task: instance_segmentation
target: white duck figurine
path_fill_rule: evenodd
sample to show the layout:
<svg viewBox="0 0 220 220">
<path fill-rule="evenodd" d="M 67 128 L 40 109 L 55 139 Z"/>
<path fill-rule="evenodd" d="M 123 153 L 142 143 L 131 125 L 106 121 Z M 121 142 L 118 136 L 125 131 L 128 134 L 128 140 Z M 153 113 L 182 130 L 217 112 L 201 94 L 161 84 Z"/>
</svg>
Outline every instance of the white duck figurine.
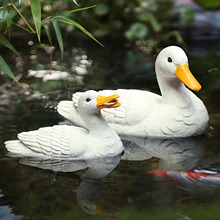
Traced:
<svg viewBox="0 0 220 220">
<path fill-rule="evenodd" d="M 190 71 L 188 65 L 188 59 L 185 53 L 180 47 L 174 46 L 169 46 L 162 50 L 157 57 L 155 64 L 156 75 L 162 95 L 158 95 L 151 92 L 145 91 L 128 89 L 108 90 L 100 91 L 100 94 L 117 93 L 120 97 L 121 106 L 113 111 L 104 110 L 103 114 L 109 124 L 118 134 L 154 137 L 184 137 L 198 135 L 204 133 L 206 130 L 209 118 L 206 108 L 201 100 L 193 93 L 185 87 L 185 85 L 194 91 L 198 91 L 202 88 Z M 85 126 L 84 124 L 78 115 L 77 104 L 76 102 L 80 93 L 75 93 L 73 96 L 73 101 L 61 101 L 58 105 L 58 113 L 78 125 Z"/>
<path fill-rule="evenodd" d="M 113 156 L 121 153 L 124 148 L 122 142 L 118 136 L 109 126 L 102 115 L 100 109 L 105 108 L 114 108 L 120 106 L 120 103 L 116 100 L 119 96 L 115 94 L 107 97 L 99 95 L 99 93 L 91 90 L 82 94 L 79 99 L 78 106 L 79 114 L 87 127 L 87 129 L 74 126 L 62 125 L 57 125 L 50 127 L 44 127 L 34 131 L 24 132 L 18 134 L 18 140 L 5 141 L 6 148 L 9 152 L 23 156 L 35 157 L 56 158 L 86 159 L 89 159 L 106 156 Z"/>
</svg>

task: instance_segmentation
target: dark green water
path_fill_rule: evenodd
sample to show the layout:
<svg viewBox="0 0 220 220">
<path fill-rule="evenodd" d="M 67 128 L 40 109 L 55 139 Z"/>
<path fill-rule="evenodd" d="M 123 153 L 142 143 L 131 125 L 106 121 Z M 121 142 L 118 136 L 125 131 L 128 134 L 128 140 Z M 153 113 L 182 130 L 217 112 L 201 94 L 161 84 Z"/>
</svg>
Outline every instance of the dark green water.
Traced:
<svg viewBox="0 0 220 220">
<path fill-rule="evenodd" d="M 194 42 L 189 45 L 188 51 L 191 70 L 203 87 L 202 91 L 197 94 L 206 105 L 210 116 L 209 128 L 206 137 L 189 138 L 170 140 L 157 140 L 139 139 L 125 140 L 126 150 L 122 158 L 112 158 L 101 161 L 80 161 L 76 163 L 69 161 L 45 161 L 27 160 L 8 157 L 3 142 L 16 138 L 16 134 L 22 131 L 31 130 L 60 123 L 64 120 L 56 113 L 56 106 L 59 101 L 65 99 L 70 99 L 73 92 L 91 88 L 96 90 L 106 88 L 130 88 L 147 89 L 155 92 L 159 92 L 154 73 L 154 56 L 149 57 L 136 50 L 130 50 L 119 47 L 112 42 L 106 44 L 104 49 L 89 41 L 77 46 L 73 44 L 67 45 L 63 60 L 60 59 L 58 52 L 53 54 L 53 64 L 55 70 L 71 72 L 71 80 L 63 80 L 42 82 L 41 78 L 26 77 L 28 70 L 39 70 L 48 69 L 49 61 L 48 48 L 40 48 L 22 43 L 22 57 L 13 59 L 8 55 L 8 61 L 16 74 L 22 77 L 20 82 L 25 83 L 28 88 L 24 89 L 14 84 L 3 84 L 8 79 L 2 79 L 0 112 L 0 219 L 56 219 L 136 219 L 190 219 L 207 220 L 220 219 L 220 183 L 219 179 L 213 182 L 178 179 L 161 178 L 146 174 L 147 171 L 155 169 L 188 170 L 195 168 L 211 169 L 220 169 L 220 95 L 220 45 L 216 42 Z M 37 168 L 26 165 L 30 163 Z"/>
</svg>

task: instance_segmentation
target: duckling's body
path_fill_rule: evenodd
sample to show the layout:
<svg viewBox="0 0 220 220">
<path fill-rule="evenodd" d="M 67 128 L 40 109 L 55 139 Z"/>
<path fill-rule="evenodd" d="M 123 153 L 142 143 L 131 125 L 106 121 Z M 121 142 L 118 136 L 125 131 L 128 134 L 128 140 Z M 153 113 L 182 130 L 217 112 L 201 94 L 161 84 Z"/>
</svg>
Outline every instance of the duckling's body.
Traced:
<svg viewBox="0 0 220 220">
<path fill-rule="evenodd" d="M 40 157 L 65 158 L 88 159 L 106 156 L 113 156 L 119 154 L 123 151 L 123 146 L 119 137 L 109 126 L 106 122 L 96 104 L 97 100 L 99 96 L 99 108 L 103 108 L 107 107 L 112 108 L 120 106 L 116 100 L 117 96 L 111 96 L 111 98 L 103 101 L 96 91 L 88 91 L 79 98 L 79 105 L 80 115 L 87 126 L 87 129 L 74 126 L 62 125 L 57 125 L 50 127 L 46 127 L 33 131 L 19 133 L 18 135 L 19 140 L 9 141 L 5 142 L 7 150 L 13 153 L 23 155 L 21 156 Z"/>
<path fill-rule="evenodd" d="M 201 86 L 192 75 L 188 68 L 188 61 L 187 57 L 182 49 L 175 46 L 170 46 L 161 51 L 156 60 L 156 73 L 158 82 L 162 96 L 146 91 L 128 89 L 108 90 L 100 91 L 100 94 L 118 93 L 120 97 L 121 106 L 113 111 L 106 109 L 103 111 L 103 115 L 112 128 L 119 134 L 126 135 L 130 135 L 156 137 L 184 137 L 198 135 L 204 133 L 207 127 L 209 117 L 206 108 L 201 100 L 184 85 L 185 84 L 191 89 L 196 91 L 200 90 Z M 75 93 L 73 96 L 73 101 L 63 101 L 58 104 L 58 112 L 66 118 L 81 126 L 85 126 L 81 119 L 78 117 L 77 102 L 80 93 Z"/>
</svg>

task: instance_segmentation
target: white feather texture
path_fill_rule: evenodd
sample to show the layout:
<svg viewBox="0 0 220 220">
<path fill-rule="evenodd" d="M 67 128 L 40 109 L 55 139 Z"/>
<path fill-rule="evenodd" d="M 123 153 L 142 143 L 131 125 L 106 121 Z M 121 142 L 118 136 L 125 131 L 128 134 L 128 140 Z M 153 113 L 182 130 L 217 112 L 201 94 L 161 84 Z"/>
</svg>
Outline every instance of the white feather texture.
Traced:
<svg viewBox="0 0 220 220">
<path fill-rule="evenodd" d="M 171 46 L 162 50 L 157 57 L 155 64 L 156 75 L 160 90 L 162 95 L 158 95 L 151 92 L 145 91 L 128 89 L 106 90 L 100 91 L 100 94 L 118 93 L 120 97 L 121 106 L 112 110 L 106 109 L 103 111 L 103 115 L 112 128 L 119 134 L 124 135 L 130 135 L 154 137 L 184 137 L 193 136 L 205 133 L 208 123 L 209 118 L 207 110 L 202 101 L 184 85 L 195 91 L 200 91 L 201 86 L 192 75 L 188 68 L 188 59 L 184 51 L 180 48 L 176 46 Z M 58 113 L 74 123 L 83 127 L 86 126 L 79 116 L 78 111 L 77 101 L 81 93 L 79 92 L 74 94 L 72 101 L 61 101 L 58 105 Z"/>
<path fill-rule="evenodd" d="M 23 132 L 18 134 L 18 140 L 6 141 L 5 143 L 6 147 L 9 152 L 23 156 L 34 157 L 57 158 L 85 159 L 89 159 L 98 157 L 113 156 L 121 153 L 124 149 L 121 141 L 117 134 L 110 128 L 100 111 L 98 104 L 98 100 L 99 94 L 92 90 L 82 94 L 78 101 L 80 116 L 86 125 L 87 129 L 74 126 L 62 125 L 57 125 L 50 127 L 44 127 L 34 131 Z M 103 108 L 120 105 L 114 97 L 113 101 L 105 102 L 101 103 Z"/>
</svg>

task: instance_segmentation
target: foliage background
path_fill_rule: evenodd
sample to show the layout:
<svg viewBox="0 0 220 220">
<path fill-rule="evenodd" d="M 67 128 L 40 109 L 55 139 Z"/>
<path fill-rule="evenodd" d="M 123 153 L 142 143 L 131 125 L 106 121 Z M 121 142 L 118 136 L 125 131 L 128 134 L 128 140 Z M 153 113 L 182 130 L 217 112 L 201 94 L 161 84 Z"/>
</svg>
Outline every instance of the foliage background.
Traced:
<svg viewBox="0 0 220 220">
<path fill-rule="evenodd" d="M 80 30 L 84 34 L 91 38 L 99 44 L 103 45 L 99 42 L 104 38 L 109 38 L 122 39 L 128 42 L 134 42 L 139 40 L 139 44 L 147 45 L 150 50 L 156 46 L 159 42 L 173 37 L 179 44 L 183 44 L 183 39 L 179 33 L 178 24 L 180 20 L 185 24 L 189 24 L 193 19 L 193 12 L 189 7 L 179 11 L 173 11 L 173 1 L 171 0 L 116 0 L 107 0 L 103 1 L 95 0 L 88 1 L 82 0 L 77 2 L 70 0 L 66 0 L 62 1 L 58 0 L 53 1 L 51 0 L 40 1 L 36 0 L 3 0 L 3 4 L 0 10 L 0 44 L 8 48 L 14 53 L 18 55 L 20 53 L 16 49 L 15 43 L 10 40 L 10 37 L 21 33 L 24 35 L 36 35 L 40 44 L 42 36 L 46 36 L 48 45 L 52 45 L 58 43 L 60 49 L 61 57 L 63 57 L 64 49 L 64 45 L 63 36 L 72 35 L 79 36 L 76 30 Z M 12 72 L 2 56 L 0 56 L 0 67 L 7 75 L 16 80 Z M 84 28 L 85 26 L 89 31 Z"/>
</svg>

